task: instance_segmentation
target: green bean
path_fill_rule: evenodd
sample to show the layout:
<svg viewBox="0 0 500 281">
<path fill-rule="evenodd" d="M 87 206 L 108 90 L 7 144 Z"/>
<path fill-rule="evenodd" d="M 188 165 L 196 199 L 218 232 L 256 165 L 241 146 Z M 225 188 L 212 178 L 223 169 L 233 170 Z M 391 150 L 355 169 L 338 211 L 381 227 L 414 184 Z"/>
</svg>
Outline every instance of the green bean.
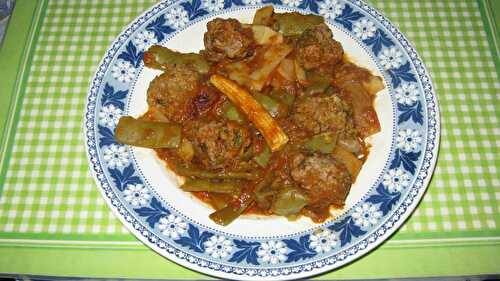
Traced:
<svg viewBox="0 0 500 281">
<path fill-rule="evenodd" d="M 307 29 L 313 26 L 323 23 L 324 21 L 323 17 L 315 15 L 309 14 L 310 15 L 305 15 L 295 12 L 290 13 L 277 13 L 272 16 L 278 22 L 279 26 L 279 31 L 283 33 L 283 35 L 288 36 L 300 35 Z"/>
<path fill-rule="evenodd" d="M 218 193 L 209 193 L 209 197 L 213 207 L 217 210 L 219 210 L 225 208 L 232 199 L 232 197 L 230 194 Z"/>
<path fill-rule="evenodd" d="M 271 208 L 272 198 L 268 198 L 272 196 L 277 192 L 273 190 L 268 187 L 262 189 L 257 192 L 255 192 L 255 201 L 259 208 L 263 209 L 267 209 Z"/>
<path fill-rule="evenodd" d="M 287 112 L 287 110 L 286 106 L 281 103 L 277 100 L 267 95 L 262 94 L 258 93 L 254 93 L 253 96 L 269 113 L 273 118 L 285 116 Z"/>
<path fill-rule="evenodd" d="M 328 153 L 332 153 L 335 148 L 337 140 L 337 134 L 335 134 L 331 132 L 325 132 L 327 133 L 323 133 L 315 135 L 311 138 L 304 144 L 304 148 L 311 151 L 323 153 L 327 154 Z"/>
<path fill-rule="evenodd" d="M 253 160 L 260 166 L 264 168 L 265 167 L 266 167 L 269 161 L 271 156 L 271 152 L 268 146 L 266 145 L 264 145 L 264 147 L 263 151 L 259 154 L 253 157 Z"/>
<path fill-rule="evenodd" d="M 235 202 L 233 202 L 227 206 L 221 209 L 216 211 L 209 216 L 214 222 L 220 225 L 224 226 L 229 224 L 242 214 L 250 205 L 254 202 L 255 198 L 253 194 L 246 193 L 242 193 Z"/>
<path fill-rule="evenodd" d="M 175 148 L 179 147 L 181 140 L 181 130 L 178 125 L 171 123 L 148 121 L 135 119 L 129 116 L 125 116 L 120 118 L 115 131 L 115 139 L 119 143 L 142 147 L 153 148 Z"/>
<path fill-rule="evenodd" d="M 310 95 L 312 95 L 322 93 L 326 91 L 332 82 L 327 78 L 323 76 L 313 73 L 308 73 L 307 76 L 307 80 L 309 84 L 304 90 L 305 94 Z"/>
<path fill-rule="evenodd" d="M 207 171 L 192 167 L 185 167 L 179 164 L 180 165 L 176 165 L 175 169 L 179 174 L 183 176 L 196 178 L 217 179 L 236 179 L 253 180 L 257 179 L 258 175 L 247 172 L 234 172 L 230 171 L 214 172 Z"/>
<path fill-rule="evenodd" d="M 307 204 L 308 200 L 306 195 L 302 192 L 296 188 L 288 187 L 289 188 L 284 188 L 277 194 L 272 206 L 271 209 L 275 214 L 286 216 L 296 214 Z"/>
<path fill-rule="evenodd" d="M 198 72 L 204 74 L 208 73 L 209 67 L 210 67 L 207 61 L 203 57 L 202 55 L 194 53 L 180 53 L 158 45 L 154 45 L 149 48 L 144 54 L 144 62 L 146 66 L 152 68 L 156 69 L 165 70 L 176 65 L 190 65 L 194 67 Z"/>
<path fill-rule="evenodd" d="M 180 188 L 185 191 L 195 192 L 198 191 L 204 191 L 209 192 L 222 193 L 239 194 L 241 189 L 238 182 L 217 182 L 211 181 L 204 179 L 192 179 L 188 178 L 184 184 Z"/>
<path fill-rule="evenodd" d="M 224 105 L 222 109 L 224 117 L 225 117 L 229 120 L 234 121 L 241 124 L 245 123 L 245 118 L 231 102 L 227 101 Z"/>
<path fill-rule="evenodd" d="M 292 93 L 287 91 L 281 90 L 275 90 L 277 89 L 273 90 L 268 94 L 273 98 L 278 99 L 288 106 L 288 108 L 291 108 L 292 107 L 295 100 L 295 95 Z"/>
</svg>

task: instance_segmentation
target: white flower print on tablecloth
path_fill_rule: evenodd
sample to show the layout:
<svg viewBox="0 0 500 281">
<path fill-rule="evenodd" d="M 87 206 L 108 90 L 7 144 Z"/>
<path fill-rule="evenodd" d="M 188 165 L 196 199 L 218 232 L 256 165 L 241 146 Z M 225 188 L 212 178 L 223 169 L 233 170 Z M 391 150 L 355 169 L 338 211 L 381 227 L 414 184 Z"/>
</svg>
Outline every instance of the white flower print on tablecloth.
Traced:
<svg viewBox="0 0 500 281">
<path fill-rule="evenodd" d="M 407 83 L 405 82 L 401 84 L 401 86 L 395 89 L 395 97 L 398 103 L 409 106 L 413 105 L 418 99 L 419 91 L 416 85 L 411 83 Z"/>
<path fill-rule="evenodd" d="M 265 263 L 276 264 L 280 262 L 285 262 L 286 258 L 285 254 L 287 250 L 286 246 L 283 242 L 279 241 L 269 241 L 267 242 L 263 242 L 258 251 L 257 252 L 257 256 Z"/>
<path fill-rule="evenodd" d="M 166 217 L 162 217 L 159 221 L 159 225 L 158 226 L 162 234 L 163 234 L 173 239 L 177 239 L 179 238 L 181 234 L 185 233 L 187 228 L 187 223 L 183 221 L 181 217 L 176 216 L 172 214 L 171 214 Z"/>
<path fill-rule="evenodd" d="M 422 139 L 421 135 L 417 130 L 407 129 L 403 129 L 398 132 L 398 135 L 396 139 L 397 145 L 397 147 L 405 152 L 409 152 L 416 151 L 418 150 L 421 143 L 422 143 Z"/>
<path fill-rule="evenodd" d="M 356 225 L 366 228 L 375 225 L 378 221 L 381 218 L 382 214 L 381 212 L 377 210 L 377 207 L 368 203 L 364 203 L 360 206 L 356 207 L 352 216 Z"/>
<path fill-rule="evenodd" d="M 233 245 L 232 242 L 223 236 L 214 235 L 204 243 L 204 245 L 206 249 L 206 253 L 211 255 L 211 257 L 216 258 L 225 258 L 231 253 L 233 249 Z"/>
<path fill-rule="evenodd" d="M 150 199 L 151 199 L 151 194 L 150 194 L 148 189 L 141 184 L 129 184 L 124 191 L 125 199 L 128 202 L 134 207 L 144 206 L 144 205 L 148 204 Z"/>
<path fill-rule="evenodd" d="M 167 20 L 170 25 L 171 25 L 176 29 L 178 29 L 184 27 L 188 22 L 189 21 L 188 14 L 182 7 L 173 7 L 166 15 Z"/>
<path fill-rule="evenodd" d="M 110 169 L 119 168 L 125 167 L 125 166 L 129 164 L 128 152 L 125 146 L 124 146 L 112 144 L 109 146 L 104 148 L 103 151 L 103 159 L 107 164 Z"/>
<path fill-rule="evenodd" d="M 364 40 L 374 36 L 376 29 L 374 23 L 366 19 L 361 20 L 354 23 L 353 30 L 356 36 L 362 40 Z"/>
<path fill-rule="evenodd" d="M 323 230 L 310 236 L 310 247 L 318 253 L 325 253 L 330 251 L 336 246 L 338 242 L 338 239 L 337 234 L 327 229 L 323 229 Z"/>
<path fill-rule="evenodd" d="M 224 7 L 224 0 L 203 0 L 203 5 L 206 9 L 207 10 L 211 12 L 215 12 L 223 9 Z"/>
<path fill-rule="evenodd" d="M 383 181 L 382 184 L 387 188 L 389 192 L 399 192 L 403 189 L 409 186 L 410 182 L 410 177 L 403 169 L 399 168 L 395 169 L 393 169 L 388 171 L 383 177 Z"/>
<path fill-rule="evenodd" d="M 119 60 L 113 67 L 111 72 L 113 77 L 120 82 L 125 83 L 131 82 L 134 77 L 135 77 L 136 69 L 127 61 Z"/>
<path fill-rule="evenodd" d="M 397 48 L 395 47 L 390 47 L 392 48 L 384 49 L 379 56 L 379 60 L 382 65 L 386 70 L 393 69 L 397 68 L 402 65 L 403 61 L 403 55 L 401 51 Z"/>
<path fill-rule="evenodd" d="M 115 127 L 118 123 L 119 120 L 122 115 L 122 111 L 120 108 L 116 107 L 112 104 L 101 108 L 101 109 L 98 115 L 99 122 L 100 124 L 111 128 Z"/>
<path fill-rule="evenodd" d="M 341 14 L 344 7 L 344 5 L 337 0 L 323 0 L 325 1 L 319 3 L 319 14 L 321 14 L 326 20 L 330 19 L 334 19 L 339 15 Z"/>
<path fill-rule="evenodd" d="M 134 37 L 134 42 L 138 49 L 142 50 L 146 50 L 147 49 L 151 46 L 157 43 L 157 40 L 154 33 L 150 31 L 145 30 L 140 32 Z"/>
</svg>

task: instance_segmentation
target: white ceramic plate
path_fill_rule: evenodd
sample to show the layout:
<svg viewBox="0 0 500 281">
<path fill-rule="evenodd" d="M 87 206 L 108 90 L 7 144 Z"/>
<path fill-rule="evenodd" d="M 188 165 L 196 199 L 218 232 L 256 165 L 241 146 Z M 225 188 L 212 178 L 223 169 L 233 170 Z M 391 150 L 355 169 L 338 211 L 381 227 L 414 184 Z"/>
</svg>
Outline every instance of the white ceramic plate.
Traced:
<svg viewBox="0 0 500 281">
<path fill-rule="evenodd" d="M 268 1 L 252 0 L 190 0 L 161 2 L 132 22 L 118 37 L 107 52 L 98 68 L 89 90 L 85 119 L 86 143 L 90 165 L 98 185 L 109 205 L 124 224 L 144 243 L 162 255 L 188 268 L 219 277 L 250 280 L 302 278 L 334 269 L 361 256 L 377 246 L 399 227 L 415 208 L 424 193 L 431 176 L 437 156 L 439 133 L 439 117 L 438 106 L 431 82 L 418 55 L 401 33 L 386 19 L 368 5 L 360 1 L 326 0 L 272 0 Z M 140 116 L 147 110 L 146 93 L 149 83 L 159 72 L 144 67 L 142 60 L 144 50 L 154 43 L 184 52 L 197 51 L 203 47 L 203 34 L 206 30 L 206 23 L 215 17 L 236 18 L 243 22 L 250 22 L 256 9 L 264 5 L 274 5 L 277 12 L 296 11 L 304 13 L 317 13 L 323 16 L 351 59 L 356 63 L 383 77 L 386 88 L 378 94 L 374 104 L 383 130 L 368 140 L 372 147 L 368 158 L 350 192 L 344 209 L 335 213 L 335 219 L 317 225 L 306 218 L 291 222 L 282 217 L 243 216 L 227 227 L 218 226 L 207 217 L 212 210 L 192 196 L 178 189 L 179 179 L 168 171 L 152 150 L 120 145 L 113 140 L 114 129 L 120 116 L 125 115 Z"/>
</svg>

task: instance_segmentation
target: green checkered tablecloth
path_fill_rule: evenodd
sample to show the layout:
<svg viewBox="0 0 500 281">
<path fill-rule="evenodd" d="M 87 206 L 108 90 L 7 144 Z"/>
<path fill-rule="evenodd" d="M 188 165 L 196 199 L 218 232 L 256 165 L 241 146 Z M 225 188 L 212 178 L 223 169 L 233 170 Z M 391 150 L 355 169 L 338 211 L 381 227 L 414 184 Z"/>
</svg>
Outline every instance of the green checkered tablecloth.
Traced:
<svg viewBox="0 0 500 281">
<path fill-rule="evenodd" d="M 83 110 L 90 79 L 106 49 L 125 25 L 157 1 L 152 0 L 108 1 L 77 0 L 67 1 L 18 1 L 4 43 L 0 50 L 0 122 L 4 132 L 0 155 L 1 166 L 0 183 L 0 273 L 100 277 L 167 278 L 207 278 L 162 258 L 136 240 L 111 213 L 89 173 L 82 133 Z M 497 41 L 493 25 L 487 25 L 491 10 L 487 1 L 413 1 L 371 0 L 371 4 L 380 10 L 408 36 L 422 57 L 433 79 L 439 100 L 442 117 L 441 144 L 437 167 L 427 193 L 416 211 L 397 234 L 371 254 L 339 270 L 323 275 L 319 278 L 384 278 L 426 276 L 500 274 L 500 159 L 498 150 L 500 146 L 499 105 L 500 91 Z"/>
</svg>

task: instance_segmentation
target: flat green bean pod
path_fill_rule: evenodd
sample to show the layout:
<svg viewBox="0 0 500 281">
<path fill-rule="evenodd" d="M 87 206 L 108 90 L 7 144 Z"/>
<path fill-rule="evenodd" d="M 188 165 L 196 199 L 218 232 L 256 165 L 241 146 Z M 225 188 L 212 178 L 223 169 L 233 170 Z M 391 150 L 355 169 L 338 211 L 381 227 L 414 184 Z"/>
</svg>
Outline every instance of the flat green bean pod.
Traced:
<svg viewBox="0 0 500 281">
<path fill-rule="evenodd" d="M 181 142 L 181 129 L 177 124 L 161 122 L 157 122 L 134 119 L 133 117 L 125 116 L 120 118 L 115 131 L 115 139 L 119 143 L 148 148 L 178 148 Z"/>
</svg>

